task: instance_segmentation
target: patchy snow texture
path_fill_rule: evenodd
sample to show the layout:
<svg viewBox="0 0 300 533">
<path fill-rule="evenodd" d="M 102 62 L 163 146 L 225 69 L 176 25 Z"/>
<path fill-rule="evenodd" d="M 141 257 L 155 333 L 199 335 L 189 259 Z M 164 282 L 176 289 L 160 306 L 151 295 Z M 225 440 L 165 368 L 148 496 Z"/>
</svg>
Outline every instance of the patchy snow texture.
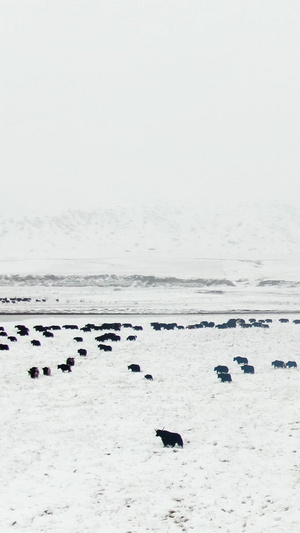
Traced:
<svg viewBox="0 0 300 533">
<path fill-rule="evenodd" d="M 134 206 L 110 208 L 105 207 L 94 210 L 68 211 L 55 214 L 16 215 L 0 217 L 0 242 L 2 251 L 2 260 L 15 259 L 103 259 L 116 258 L 130 255 L 142 258 L 150 256 L 167 258 L 171 253 L 172 257 L 202 259 L 286 260 L 288 256 L 300 259 L 300 241 L 299 230 L 300 218 L 299 209 L 290 205 L 230 204 L 205 208 L 200 203 L 173 208 L 164 206 Z"/>
<path fill-rule="evenodd" d="M 275 211 L 231 210 L 211 216 L 184 211 L 109 210 L 6 219 L 1 220 L 0 304 L 3 332 L 1 343 L 9 345 L 9 350 L 1 350 L 2 397 L 0 447 L 2 470 L 0 530 L 34 533 L 148 532 L 296 533 L 299 529 L 299 368 L 273 369 L 272 360 L 299 361 L 299 327 L 293 320 L 300 318 L 299 214 L 284 208 Z M 143 326 L 142 331 L 121 326 L 119 342 L 109 342 L 112 352 L 99 351 L 98 332 L 79 329 L 89 323 L 97 325 L 111 321 Z M 220 324 L 232 317 L 241 317 L 250 325 L 250 318 L 274 320 L 267 327 L 187 328 L 204 320 Z M 154 429 L 163 429 L 182 434 L 184 448 L 164 448 Z M 228 366 L 233 382 L 221 383 L 213 369 L 219 364 Z M 246 375 L 232 358 L 245 355 L 256 372 Z M 180 325 L 181 329 L 155 331 L 150 323 L 157 320 Z M 71 373 L 64 373 L 56 367 L 69 357 L 76 357 Z M 34 325 L 59 326 L 49 338 L 34 329 Z M 27 372 L 33 365 L 41 369 L 38 379 L 31 379 Z M 18 324 L 29 327 L 29 336 L 18 335 Z M 140 364 L 142 373 L 129 372 L 128 364 Z M 78 325 L 79 331 L 61 328 L 68 323 Z M 52 376 L 43 376 L 41 368 L 49 365 Z M 78 356 L 78 348 L 87 349 L 87 356 Z M 30 340 L 41 340 L 41 346 L 33 346 Z M 136 341 L 127 341 L 129 334 L 137 335 Z M 143 375 L 152 373 L 153 381 L 146 380 Z"/>
<path fill-rule="evenodd" d="M 0 531 L 89 533 L 93 531 L 135 533 L 170 531 L 181 532 L 296 533 L 299 528 L 299 369 L 274 369 L 271 364 L 274 359 L 299 361 L 299 325 L 292 323 L 297 316 L 289 316 L 289 323 L 282 323 L 274 314 L 268 328 L 188 329 L 188 325 L 196 324 L 205 319 L 220 325 L 230 319 L 229 315 L 191 316 L 159 317 L 162 322 L 176 322 L 182 329 L 155 331 L 149 323 L 158 318 L 136 316 L 126 317 L 65 316 L 7 317 L 2 319 L 2 325 L 9 336 L 16 335 L 18 342 L 2 341 L 9 344 L 9 351 L 1 351 L 2 399 L 0 445 L 2 469 Z M 99 351 L 95 337 L 105 331 L 52 330 L 55 336 L 49 339 L 32 327 L 38 324 L 45 326 L 75 324 L 80 328 L 89 323 L 98 324 L 114 321 L 143 326 L 142 332 L 121 326 L 121 342 L 106 342 L 113 347 L 112 352 Z M 184 448 L 164 448 L 161 439 L 155 436 L 155 428 L 179 432 L 184 440 Z M 255 375 L 244 374 L 233 358 L 239 355 L 246 356 L 255 368 Z M 228 365 L 232 378 L 232 383 L 221 383 L 213 369 L 217 364 Z M 31 379 L 27 372 L 31 366 L 51 367 L 52 375 Z M 56 367 L 68 357 L 76 357 L 72 373 L 63 373 Z M 29 336 L 18 336 L 17 324 L 25 324 L 29 329 Z M 140 364 L 142 373 L 131 373 L 127 367 L 131 363 Z M 87 357 L 79 357 L 77 348 L 87 348 Z M 39 339 L 42 346 L 31 346 L 31 339 Z M 138 338 L 133 342 L 127 341 L 127 336 L 134 333 Z M 143 378 L 146 373 L 153 374 L 153 382 Z M 84 339 L 81 343 L 73 340 L 78 334 Z M 251 315 L 243 316 L 248 324 Z"/>
</svg>

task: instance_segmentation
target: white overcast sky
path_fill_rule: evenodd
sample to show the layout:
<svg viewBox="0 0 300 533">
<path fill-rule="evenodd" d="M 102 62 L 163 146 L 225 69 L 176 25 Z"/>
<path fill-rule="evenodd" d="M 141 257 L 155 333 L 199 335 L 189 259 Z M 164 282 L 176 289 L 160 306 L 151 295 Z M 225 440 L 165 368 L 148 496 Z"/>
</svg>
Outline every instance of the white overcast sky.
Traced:
<svg viewBox="0 0 300 533">
<path fill-rule="evenodd" d="M 121 0 L 0 0 L 1 80 L 1 159 L 1 210 L 16 208 L 90 207 L 131 202 L 187 202 L 191 199 L 204 203 L 212 200 L 226 202 L 228 198 L 295 201 L 300 197 L 300 4 L 298 0 Z"/>
</svg>

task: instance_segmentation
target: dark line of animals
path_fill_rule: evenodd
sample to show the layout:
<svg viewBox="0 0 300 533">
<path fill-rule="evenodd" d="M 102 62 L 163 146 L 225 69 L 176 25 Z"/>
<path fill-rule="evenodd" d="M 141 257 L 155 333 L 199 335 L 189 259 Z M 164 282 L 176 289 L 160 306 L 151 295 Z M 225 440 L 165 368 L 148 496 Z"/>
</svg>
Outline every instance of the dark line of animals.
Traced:
<svg viewBox="0 0 300 533">
<path fill-rule="evenodd" d="M 273 321 L 271 318 L 261 319 L 249 318 L 248 322 L 242 318 L 230 318 L 226 323 L 215 324 L 215 322 L 209 321 L 204 320 L 198 323 L 192 324 L 185 326 L 179 325 L 175 322 L 168 323 L 160 322 L 151 322 L 152 328 L 157 331 L 167 330 L 182 329 L 194 329 L 209 328 L 226 329 L 239 327 L 244 328 L 250 328 L 254 327 L 267 329 Z M 278 322 L 285 323 L 289 323 L 289 319 L 285 318 L 280 318 Z M 300 324 L 300 319 L 296 319 L 292 321 L 295 324 Z"/>
<path fill-rule="evenodd" d="M 244 319 L 230 319 L 225 323 L 216 325 L 212 322 L 204 321 L 186 326 L 186 329 L 199 329 L 205 327 L 222 329 L 239 327 L 269 327 L 270 319 L 256 321 L 256 319 L 249 319 L 249 323 L 246 323 Z M 79 330 L 87 332 L 102 330 L 110 330 L 119 331 L 123 328 L 132 328 L 137 331 L 142 330 L 142 326 L 134 326 L 128 323 L 124 324 L 118 323 L 105 323 L 101 325 L 87 324 Z M 155 435 L 160 437 L 163 443 L 164 447 L 173 447 L 176 445 L 183 448 L 183 440 L 180 434 L 158 429 Z M 116 342 L 121 341 L 121 336 L 110 332 L 94 338 L 99 342 L 98 349 L 105 351 L 112 351 L 112 346 L 105 344 L 105 341 Z M 227 366 L 223 365 L 217 365 L 214 369 L 220 382 L 232 382 L 232 377 Z M 248 364 L 248 357 L 237 356 L 232 359 L 238 364 L 245 374 L 255 374 L 254 366 Z M 152 328 L 157 331 L 180 329 L 185 329 L 183 326 L 173 323 L 151 322 Z M 55 325 L 49 326 L 37 325 L 32 328 L 37 332 L 41 332 L 44 337 L 54 337 L 53 330 L 61 330 L 60 326 Z M 72 372 L 72 368 L 75 364 L 75 357 L 68 357 L 65 363 L 57 364 L 57 369 L 68 373 Z M 270 364 L 275 368 L 297 368 L 297 363 L 294 361 L 285 362 L 280 360 L 275 360 Z M 25 337 L 29 335 L 29 328 L 20 324 L 15 326 L 17 329 L 17 335 Z M 34 366 L 27 371 L 32 379 L 36 379 L 40 376 L 40 371 L 38 367 Z M 11 342 L 17 342 L 17 336 L 8 336 L 3 327 L 0 327 L 0 336 L 5 337 Z M 136 364 L 131 364 L 126 367 L 134 373 L 141 373 L 140 365 Z M 51 376 L 51 371 L 50 367 L 46 366 L 41 369 L 44 376 Z M 72 330 L 78 330 L 78 325 L 66 324 L 61 328 Z M 80 356 L 87 357 L 87 350 L 83 348 L 79 348 L 77 352 Z M 32 338 L 31 342 L 32 346 L 41 346 L 40 340 Z M 128 335 L 126 341 L 134 341 L 138 338 L 136 335 Z M 153 381 L 153 377 L 150 373 L 144 375 L 145 380 Z M 9 345 L 5 344 L 0 344 L 0 350 L 9 350 Z M 77 336 L 72 339 L 77 342 L 83 342 L 83 337 Z M 278 319 L 282 324 L 290 321 L 287 319 Z M 292 322 L 300 325 L 300 320 L 296 319 Z"/>
<path fill-rule="evenodd" d="M 22 302 L 23 303 L 29 303 L 33 301 L 37 302 L 41 302 L 45 303 L 47 301 L 46 298 L 41 298 L 21 297 L 0 297 L 0 302 L 9 304 L 10 303 L 14 304 Z M 58 301 L 58 300 L 59 299 L 55 300 Z"/>
</svg>

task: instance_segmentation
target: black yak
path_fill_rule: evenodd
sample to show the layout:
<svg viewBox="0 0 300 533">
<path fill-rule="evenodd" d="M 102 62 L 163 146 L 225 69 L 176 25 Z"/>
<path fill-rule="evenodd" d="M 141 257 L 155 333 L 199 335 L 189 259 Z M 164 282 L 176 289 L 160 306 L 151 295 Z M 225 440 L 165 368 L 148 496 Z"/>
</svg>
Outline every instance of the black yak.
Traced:
<svg viewBox="0 0 300 533">
<path fill-rule="evenodd" d="M 220 373 L 219 372 L 218 377 L 221 381 L 222 382 L 232 382 L 232 379 L 230 374 L 226 373 Z"/>
<path fill-rule="evenodd" d="M 34 379 L 34 378 L 38 378 L 39 376 L 39 371 L 38 367 L 31 367 L 28 371 L 28 375 L 29 373 L 30 377 Z"/>
<path fill-rule="evenodd" d="M 133 372 L 140 372 L 140 366 L 137 364 L 132 364 L 128 366 L 128 370 L 129 369 Z"/>
<path fill-rule="evenodd" d="M 39 340 L 33 339 L 32 341 L 31 339 L 31 344 L 34 346 L 41 346 L 41 342 Z"/>
<path fill-rule="evenodd" d="M 244 372 L 245 373 L 254 374 L 254 367 L 251 365 L 246 364 L 241 367 L 241 368 Z"/>
<path fill-rule="evenodd" d="M 57 368 L 62 370 L 62 372 L 70 372 L 72 371 L 71 366 L 72 365 L 66 364 L 61 364 L 57 365 Z"/>
<path fill-rule="evenodd" d="M 21 336 L 25 336 L 29 335 L 29 328 L 25 327 L 27 326 L 21 325 L 16 325 L 18 326 L 14 326 L 18 329 L 17 333 Z"/>
<path fill-rule="evenodd" d="M 214 368 L 214 372 L 215 370 L 218 374 L 223 373 L 228 373 L 229 370 L 227 366 L 218 365 L 218 366 Z"/>
<path fill-rule="evenodd" d="M 285 368 L 286 366 L 284 362 L 285 361 L 277 360 L 276 360 L 271 363 L 271 365 L 275 368 Z"/>
<path fill-rule="evenodd" d="M 110 345 L 102 344 L 100 343 L 98 346 L 99 349 L 105 351 L 112 351 L 112 347 Z"/>
<path fill-rule="evenodd" d="M 122 338 L 118 335 L 114 333 L 106 333 L 102 335 L 95 338 L 95 340 L 100 341 L 98 342 L 108 341 L 106 340 L 113 341 L 120 341 L 121 339 Z"/>
<path fill-rule="evenodd" d="M 297 368 L 297 363 L 294 361 L 289 361 L 286 363 L 286 367 L 291 368 Z"/>
<path fill-rule="evenodd" d="M 54 335 L 53 332 L 50 331 L 46 329 L 42 332 L 43 336 L 50 338 L 55 336 Z"/>
<path fill-rule="evenodd" d="M 233 358 L 233 361 L 235 361 L 239 364 L 248 364 L 248 359 L 246 357 L 238 356 Z"/>
<path fill-rule="evenodd" d="M 183 447 L 183 440 L 180 434 L 176 433 L 174 433 L 164 430 L 156 430 L 156 436 L 161 438 L 165 447 L 173 447 L 177 444 L 178 446 Z"/>
</svg>

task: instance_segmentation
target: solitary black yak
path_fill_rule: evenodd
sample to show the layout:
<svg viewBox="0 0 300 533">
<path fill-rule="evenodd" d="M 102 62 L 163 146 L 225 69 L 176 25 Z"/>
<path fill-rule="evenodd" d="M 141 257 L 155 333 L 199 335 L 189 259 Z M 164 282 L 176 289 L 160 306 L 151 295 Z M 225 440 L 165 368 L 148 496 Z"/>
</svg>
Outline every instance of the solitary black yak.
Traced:
<svg viewBox="0 0 300 533">
<path fill-rule="evenodd" d="M 127 368 L 133 372 L 140 372 L 141 370 L 140 371 L 140 366 L 137 364 L 132 364 L 128 366 L 129 367 Z"/>
<path fill-rule="evenodd" d="M 178 446 L 183 447 L 183 440 L 180 434 L 176 433 L 174 433 L 164 430 L 156 430 L 156 436 L 161 437 L 162 440 L 165 447 L 174 447 L 176 443 Z"/>
<path fill-rule="evenodd" d="M 31 344 L 34 346 L 41 346 L 41 342 L 39 340 L 33 339 L 35 340 L 31 340 Z"/>
</svg>

